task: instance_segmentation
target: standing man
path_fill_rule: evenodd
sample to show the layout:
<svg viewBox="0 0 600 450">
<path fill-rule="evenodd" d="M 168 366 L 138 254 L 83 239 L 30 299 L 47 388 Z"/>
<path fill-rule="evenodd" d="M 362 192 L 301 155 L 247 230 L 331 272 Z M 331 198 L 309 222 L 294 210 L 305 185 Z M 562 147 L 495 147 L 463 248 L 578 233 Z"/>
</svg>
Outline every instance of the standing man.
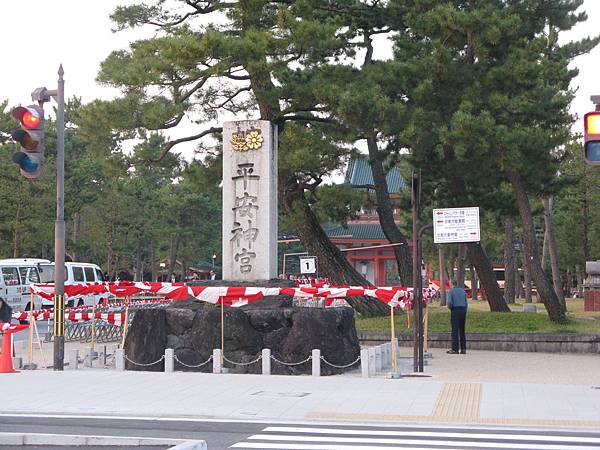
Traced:
<svg viewBox="0 0 600 450">
<path fill-rule="evenodd" d="M 456 280 L 453 280 L 453 287 L 447 294 L 447 305 L 451 312 L 451 326 L 452 348 L 446 352 L 449 354 L 458 354 L 460 349 L 460 354 L 466 354 L 466 345 L 465 326 L 468 302 L 467 304 L 467 296 L 466 292 L 462 287 L 458 287 Z"/>
</svg>

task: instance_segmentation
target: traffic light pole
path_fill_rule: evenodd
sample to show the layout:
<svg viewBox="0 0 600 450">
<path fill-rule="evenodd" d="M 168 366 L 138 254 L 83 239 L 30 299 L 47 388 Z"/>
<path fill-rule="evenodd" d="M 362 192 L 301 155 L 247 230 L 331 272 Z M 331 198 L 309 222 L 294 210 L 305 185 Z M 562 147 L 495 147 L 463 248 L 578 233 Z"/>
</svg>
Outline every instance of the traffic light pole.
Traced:
<svg viewBox="0 0 600 450">
<path fill-rule="evenodd" d="M 54 280 L 55 286 L 54 309 L 54 349 L 53 368 L 56 372 L 64 370 L 64 352 L 65 348 L 64 331 L 64 316 L 65 240 L 64 201 L 64 81 L 63 77 L 64 71 L 61 63 L 58 72 L 58 86 L 56 98 L 58 104 L 57 115 L 57 147 L 56 210 L 55 235 L 55 261 Z"/>
</svg>

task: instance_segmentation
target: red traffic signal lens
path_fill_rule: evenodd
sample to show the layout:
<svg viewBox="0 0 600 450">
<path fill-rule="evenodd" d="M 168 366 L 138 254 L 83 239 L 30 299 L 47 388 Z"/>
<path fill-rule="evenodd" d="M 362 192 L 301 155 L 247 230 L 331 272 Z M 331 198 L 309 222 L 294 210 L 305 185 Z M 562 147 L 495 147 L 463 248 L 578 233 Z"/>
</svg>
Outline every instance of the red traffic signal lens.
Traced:
<svg viewBox="0 0 600 450">
<path fill-rule="evenodd" d="M 27 109 L 21 118 L 22 123 L 26 128 L 31 129 L 38 127 L 41 122 L 41 118 L 37 112 L 33 110 Z"/>
<path fill-rule="evenodd" d="M 585 132 L 588 134 L 600 134 L 600 112 L 591 112 L 586 114 L 584 118 L 585 126 Z"/>
</svg>

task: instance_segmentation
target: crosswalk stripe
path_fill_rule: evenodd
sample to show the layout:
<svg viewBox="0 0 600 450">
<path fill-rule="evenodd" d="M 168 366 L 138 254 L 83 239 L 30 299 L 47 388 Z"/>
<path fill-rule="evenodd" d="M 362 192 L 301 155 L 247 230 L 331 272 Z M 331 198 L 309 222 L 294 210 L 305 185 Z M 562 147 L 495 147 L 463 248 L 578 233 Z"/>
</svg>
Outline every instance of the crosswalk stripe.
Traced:
<svg viewBox="0 0 600 450">
<path fill-rule="evenodd" d="M 439 444 L 451 445 L 455 447 L 471 448 L 475 445 L 481 448 L 494 448 L 546 450 L 565 450 L 564 444 L 528 443 L 511 442 L 451 441 L 442 442 L 428 439 L 402 439 L 380 438 L 340 437 L 323 436 L 279 435 L 258 434 L 249 437 L 248 440 L 277 441 L 308 442 L 319 442 L 349 444 L 378 444 L 401 445 L 425 445 L 429 446 Z"/>
<path fill-rule="evenodd" d="M 233 445 L 229 448 L 257 449 L 261 449 L 265 450 L 269 449 L 280 450 L 456 450 L 455 448 L 449 447 L 425 447 L 421 446 L 415 447 L 387 447 L 389 446 L 341 445 L 315 444 L 265 443 L 242 442 Z M 565 450 L 564 448 L 560 450 Z"/>
<path fill-rule="evenodd" d="M 455 442 L 444 442 L 434 447 L 419 445 L 415 446 L 411 445 L 410 446 L 402 445 L 402 447 L 394 446 L 370 445 L 363 445 L 325 444 L 291 443 L 287 442 L 283 443 L 261 442 L 239 442 L 228 448 L 246 449 L 281 450 L 456 450 Z M 559 446 L 560 450 L 573 450 L 574 447 Z M 470 448 L 474 449 L 481 448 L 474 443 L 472 443 Z M 584 450 L 591 447 L 587 447 L 576 447 Z M 538 449 L 539 447 L 532 446 L 531 449 Z M 593 447 L 595 450 L 599 447 Z"/>
<path fill-rule="evenodd" d="M 325 428 L 303 427 L 289 427 L 271 426 L 263 429 L 262 432 L 277 433 L 292 433 L 325 434 L 351 435 L 362 436 L 360 435 L 372 436 L 418 436 L 429 437 L 452 438 L 484 439 L 491 440 L 517 440 L 538 442 L 549 441 L 554 441 L 563 443 L 584 444 L 600 444 L 600 438 L 546 434 L 541 435 L 523 434 L 477 433 L 430 431 L 377 430 L 365 429 L 347 429 Z"/>
</svg>

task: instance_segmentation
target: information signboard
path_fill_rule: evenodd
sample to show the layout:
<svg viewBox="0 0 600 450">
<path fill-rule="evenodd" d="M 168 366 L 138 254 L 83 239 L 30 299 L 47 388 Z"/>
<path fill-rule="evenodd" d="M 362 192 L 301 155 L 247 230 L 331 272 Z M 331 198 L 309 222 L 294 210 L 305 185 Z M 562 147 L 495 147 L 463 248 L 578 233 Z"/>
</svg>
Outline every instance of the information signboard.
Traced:
<svg viewBox="0 0 600 450">
<path fill-rule="evenodd" d="M 433 209 L 434 244 L 450 243 L 479 242 L 480 238 L 479 207 L 467 207 L 465 208 L 455 208 Z"/>
</svg>

